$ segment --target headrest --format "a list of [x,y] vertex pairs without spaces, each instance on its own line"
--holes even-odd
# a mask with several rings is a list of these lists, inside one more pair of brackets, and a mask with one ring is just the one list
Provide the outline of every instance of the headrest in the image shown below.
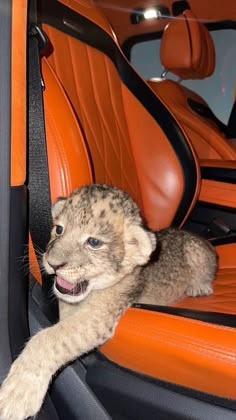
[[200,22],[195,17],[191,10],[186,10],[180,15],[172,20],[166,27],[163,34],[161,42],[160,55],[161,62],[164,68],[175,74],[182,79],[202,79],[208,77],[213,73],[215,66],[215,48],[210,34],[206,27]]

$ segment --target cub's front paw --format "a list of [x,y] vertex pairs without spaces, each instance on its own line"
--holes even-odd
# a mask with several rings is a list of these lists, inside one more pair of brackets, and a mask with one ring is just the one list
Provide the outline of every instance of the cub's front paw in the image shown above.
[[44,385],[37,375],[37,372],[33,372],[23,366],[15,362],[12,367],[10,373],[0,388],[0,420],[23,420],[31,416],[34,416],[39,410],[42,404],[47,388],[47,383]]

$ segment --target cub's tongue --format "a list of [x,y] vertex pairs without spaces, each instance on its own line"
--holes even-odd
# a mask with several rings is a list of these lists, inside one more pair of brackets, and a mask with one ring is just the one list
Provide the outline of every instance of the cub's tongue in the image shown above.
[[72,284],[61,277],[59,276],[57,276],[56,279],[57,284],[63,288],[70,291],[71,290],[76,286]]

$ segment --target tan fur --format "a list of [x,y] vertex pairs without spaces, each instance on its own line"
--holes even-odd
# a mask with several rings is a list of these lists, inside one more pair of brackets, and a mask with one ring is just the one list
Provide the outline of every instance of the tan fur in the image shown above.
[[[185,293],[191,296],[204,295],[212,292],[212,282],[216,269],[216,255],[209,243],[198,237],[187,232],[171,229],[162,230],[156,234],[148,230],[144,225],[136,205],[127,194],[113,187],[98,185],[84,187],[76,191],[67,199],[59,199],[52,208],[52,212],[55,226],[47,249],[43,257],[45,269],[50,274],[56,274],[54,288],[60,302],[60,321],[55,325],[40,332],[31,338],[24,351],[13,364],[9,374],[0,391],[0,420],[22,420],[37,413],[40,408],[52,376],[62,366],[103,343],[112,336],[120,316],[134,301],[139,302],[167,305],[182,298]],[[59,287],[59,280],[74,288],[69,294]],[[102,241],[96,249],[88,238],[95,238]],[[57,233],[57,224],[64,229],[62,233]],[[83,287],[78,286],[79,282]]]

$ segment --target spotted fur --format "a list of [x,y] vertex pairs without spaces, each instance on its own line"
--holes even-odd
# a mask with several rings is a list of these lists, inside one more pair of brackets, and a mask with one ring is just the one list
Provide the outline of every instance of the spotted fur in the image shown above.
[[103,185],[89,185],[76,190],[67,199],[63,198],[58,199],[52,208],[54,225],[49,243],[43,258],[45,268],[48,273],[56,275],[54,289],[60,304],[60,320],[57,324],[38,333],[30,340],[25,349],[13,364],[9,374],[0,391],[0,420],[22,420],[37,413],[41,406],[52,375],[62,366],[103,343],[112,336],[120,316],[132,303],[138,302],[167,305],[177,301],[186,294],[190,296],[206,295],[212,293],[212,283],[217,265],[215,252],[209,243],[195,235],[180,230],[168,229],[155,233],[145,227],[138,208],[128,194],[114,187]]

